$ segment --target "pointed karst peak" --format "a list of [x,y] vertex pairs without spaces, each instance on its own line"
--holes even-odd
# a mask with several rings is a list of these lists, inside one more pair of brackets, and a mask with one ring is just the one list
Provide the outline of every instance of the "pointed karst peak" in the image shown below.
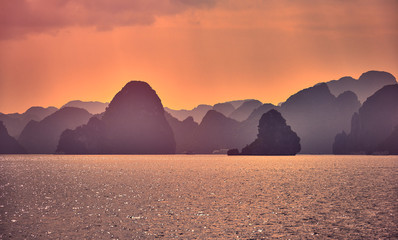
[[173,132],[165,117],[163,106],[160,99],[156,93],[148,83],[140,81],[131,81],[124,86],[115,96],[110,103],[102,118],[95,121],[91,121],[80,128],[70,132],[61,137],[60,144],[58,147],[58,152],[73,153],[106,153],[129,154],[156,154],[175,153],[176,145]]
[[323,109],[326,105],[330,105],[335,100],[335,96],[331,94],[327,84],[325,83],[320,83],[314,86],[304,89],[291,96],[281,105],[283,111],[281,112],[294,110],[295,111],[301,112],[306,109],[310,109],[314,110]]
[[226,118],[223,114],[215,110],[209,110],[206,114],[203,119],[203,121],[207,121],[211,119],[222,119]]
[[348,90],[349,91],[346,91],[337,96],[337,99],[345,99],[354,100],[358,100],[358,99],[357,95],[353,92]]
[[214,110],[209,110],[204,117],[200,125],[201,127],[206,126],[208,126],[218,124],[224,125],[227,124],[237,124],[237,121],[233,119],[229,118],[218,112]]
[[327,84],[325,83],[319,83],[312,87],[307,88],[300,91],[288,98],[287,100],[282,106],[291,102],[301,102],[312,101],[315,99],[321,100],[322,99],[327,99],[328,101],[333,98],[333,96],[330,91]]
[[149,84],[147,82],[138,80],[133,80],[129,82],[122,88],[121,92],[131,91],[138,90],[144,90],[142,91],[149,90],[153,90]]
[[155,113],[163,115],[164,110],[160,99],[156,93],[151,87],[148,83],[141,81],[130,81],[118,92],[110,103],[106,111],[103,119],[107,121],[112,118],[121,114],[126,115],[137,114],[137,112],[147,111],[149,113],[155,114]]

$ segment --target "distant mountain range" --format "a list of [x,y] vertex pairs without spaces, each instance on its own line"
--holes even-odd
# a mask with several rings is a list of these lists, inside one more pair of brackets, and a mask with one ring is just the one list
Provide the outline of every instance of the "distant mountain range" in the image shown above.
[[104,112],[105,112],[106,108],[108,107],[109,103],[104,103],[96,101],[87,101],[73,100],[75,101],[71,101],[62,106],[61,108],[68,107],[72,107],[81,108],[86,110],[90,113],[94,115],[96,114],[100,114]]
[[334,80],[327,82],[328,87],[333,95],[337,96],[346,91],[350,91],[354,92],[357,96],[360,102],[363,103],[367,98],[386,85],[396,84],[397,82],[395,77],[391,74],[387,72],[379,71],[369,71],[364,73],[360,76],[358,80],[353,78],[349,76],[341,78],[338,80]]
[[86,123],[92,115],[87,110],[79,108],[69,107],[64,107],[43,119],[44,120],[38,121],[32,120],[26,125],[18,139],[18,141],[24,148],[28,153],[53,153],[56,151],[59,140],[62,132],[66,129],[73,129],[81,125]]
[[39,121],[58,110],[57,108],[53,107],[44,108],[42,107],[31,107],[25,112],[21,114],[17,113],[10,114],[6,114],[0,113],[0,121],[2,121],[7,129],[9,134],[14,138],[18,138],[26,124],[32,120]]
[[267,139],[266,135],[258,138],[258,126],[262,116],[272,110],[277,110],[300,139],[301,153],[310,154],[372,154],[377,153],[398,154],[398,105],[397,80],[389,73],[371,70],[361,75],[358,80],[348,77],[317,84],[294,94],[278,106],[253,99],[224,102],[213,105],[199,105],[191,110],[174,110],[163,106],[155,91],[146,82],[136,81],[129,82],[114,98],[111,103],[72,101],[58,109],[54,107],[32,107],[24,113],[0,114],[0,153],[132,153],[136,154],[153,153],[224,153],[233,148],[240,150],[259,139]]
[[175,110],[165,107],[165,111],[166,111],[179,120],[182,121],[191,115],[196,123],[200,123],[205,115],[210,110],[214,110],[221,113],[225,116],[229,117],[238,121],[242,121],[246,119],[251,113],[251,112],[262,104],[259,100],[251,99],[245,100],[239,100],[226,102],[222,103],[218,103],[212,106],[210,105],[206,105],[202,104],[198,106],[191,110]]

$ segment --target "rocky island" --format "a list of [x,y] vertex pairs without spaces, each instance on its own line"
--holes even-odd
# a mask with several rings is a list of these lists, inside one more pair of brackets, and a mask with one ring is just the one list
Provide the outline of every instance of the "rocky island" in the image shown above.
[[[300,139],[297,135],[286,123],[286,121],[278,111],[273,109],[263,114],[259,122],[259,132],[256,140],[242,149],[241,155],[294,155],[300,152],[301,148],[300,143]],[[239,151],[236,149],[232,149],[227,153],[230,155],[239,155]]]

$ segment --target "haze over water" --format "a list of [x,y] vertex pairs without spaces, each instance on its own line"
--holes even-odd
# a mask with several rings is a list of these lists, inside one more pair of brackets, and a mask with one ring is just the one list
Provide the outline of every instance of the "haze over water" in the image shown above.
[[186,239],[223,238],[227,239],[240,238],[246,239],[277,238],[289,239],[308,238],[357,239],[398,238],[397,200],[398,196],[398,156],[330,156],[302,155],[285,157],[245,156],[228,157],[221,155],[113,155],[93,156],[33,155],[0,155],[0,239],[84,239],[102,239],[106,238],[125,239],[181,238]]

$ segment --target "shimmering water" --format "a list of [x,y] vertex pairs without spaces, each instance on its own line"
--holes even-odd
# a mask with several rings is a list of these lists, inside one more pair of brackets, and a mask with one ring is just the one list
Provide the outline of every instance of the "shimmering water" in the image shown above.
[[33,239],[151,239],[155,238],[210,239],[265,239],[269,238],[298,239],[330,239],[398,238],[398,157],[380,156],[324,156],[260,157],[203,155],[135,156],[73,156],[51,155],[2,155],[0,159],[0,239]]

